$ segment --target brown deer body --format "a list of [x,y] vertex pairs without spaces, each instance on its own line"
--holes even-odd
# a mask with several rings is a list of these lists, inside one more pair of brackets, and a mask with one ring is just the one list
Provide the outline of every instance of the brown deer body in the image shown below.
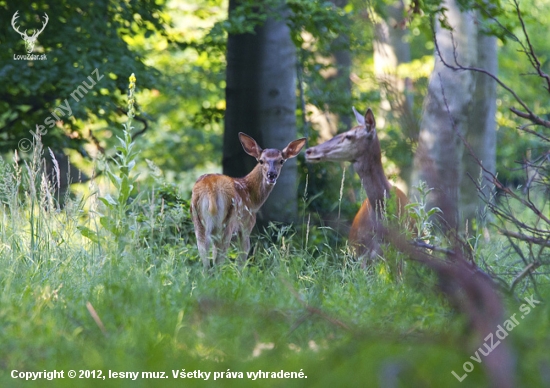
[[353,108],[354,113],[359,125],[346,132],[337,135],[324,143],[306,150],[306,160],[310,162],[331,161],[347,161],[352,162],[356,172],[359,176],[368,197],[363,203],[353,222],[349,236],[350,243],[358,257],[364,256],[371,259],[375,257],[379,252],[380,239],[376,236],[378,228],[386,212],[386,204],[396,200],[397,206],[393,209],[398,217],[405,214],[405,206],[408,202],[406,195],[399,189],[391,185],[384,173],[382,164],[380,143],[377,136],[375,120],[372,112],[369,108],[364,117]]
[[270,149],[262,150],[253,138],[239,132],[239,138],[246,153],[254,157],[258,162],[254,169],[246,176],[242,178],[233,178],[219,174],[209,174],[201,176],[195,184],[192,190],[191,210],[199,252],[203,265],[205,269],[209,267],[209,253],[212,249],[212,258],[215,265],[223,263],[228,248],[233,235],[237,234],[240,252],[238,262],[244,265],[250,246],[250,234],[256,222],[256,214],[271,193],[284,162],[288,159],[296,156],[305,144],[305,138],[290,142],[284,150]]

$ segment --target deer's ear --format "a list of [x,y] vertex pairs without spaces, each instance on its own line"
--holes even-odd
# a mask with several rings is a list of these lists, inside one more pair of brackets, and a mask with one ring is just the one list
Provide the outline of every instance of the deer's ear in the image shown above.
[[373,130],[376,126],[376,124],[373,112],[372,111],[369,107],[364,118],[365,125],[367,129],[369,132]]
[[262,150],[261,148],[253,138],[241,132],[239,134],[239,139],[242,145],[242,146],[246,153],[252,156],[256,159],[259,159],[261,155]]
[[355,108],[354,105],[352,108],[356,119],[359,125],[365,126],[365,117],[360,114]]
[[282,156],[285,160],[293,157],[297,156],[306,143],[306,138],[300,138],[302,139],[295,140],[289,143],[282,152]]

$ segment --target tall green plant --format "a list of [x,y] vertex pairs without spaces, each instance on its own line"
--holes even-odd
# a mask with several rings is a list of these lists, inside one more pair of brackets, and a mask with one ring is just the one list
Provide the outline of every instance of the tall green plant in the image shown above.
[[[132,129],[132,120],[135,115],[135,93],[136,79],[133,73],[129,78],[128,101],[128,119],[124,125],[123,138],[117,137],[120,143],[116,148],[117,152],[113,159],[116,169],[106,162],[104,172],[114,186],[115,190],[113,194],[108,193],[98,198],[106,208],[99,218],[101,226],[117,241],[119,252],[123,251],[127,242],[132,240],[136,235],[136,227],[135,216],[131,215],[139,199],[139,194],[132,198],[136,184],[138,174],[131,174],[136,165],[136,160],[139,153],[136,149],[130,133]],[[84,236],[95,242],[99,241],[99,234],[86,227],[78,227]]]

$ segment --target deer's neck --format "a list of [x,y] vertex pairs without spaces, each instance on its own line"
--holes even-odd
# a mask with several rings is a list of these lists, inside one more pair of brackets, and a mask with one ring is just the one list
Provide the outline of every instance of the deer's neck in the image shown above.
[[244,198],[247,203],[251,211],[256,212],[264,203],[273,189],[274,185],[268,185],[265,178],[260,165],[258,163],[253,170],[248,175],[243,178],[238,179],[238,180],[244,188],[245,194]]
[[385,175],[381,160],[381,153],[379,144],[375,144],[378,146],[373,148],[375,150],[367,150],[362,158],[358,159],[354,164],[355,169],[360,178],[369,200],[374,208],[377,209],[376,214],[381,215],[382,213],[385,199],[390,197],[392,187]]

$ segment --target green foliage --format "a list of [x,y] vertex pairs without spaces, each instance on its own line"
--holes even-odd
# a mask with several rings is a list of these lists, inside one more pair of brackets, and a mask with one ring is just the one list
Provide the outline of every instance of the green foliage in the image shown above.
[[[298,48],[302,48],[306,42],[304,39],[304,31],[312,35],[312,36],[322,42],[330,44],[340,36],[347,34],[349,30],[349,12],[329,1],[288,0],[285,5],[291,10],[288,20],[288,24],[291,30],[291,35],[294,42]],[[341,48],[345,48],[343,44]]]
[[[11,378],[11,371],[75,370],[114,371],[164,371],[169,377],[161,382],[163,386],[180,386],[183,381],[172,378],[172,371],[199,370],[210,372],[246,371],[303,371],[310,386],[352,386],[369,384],[376,378],[385,386],[396,379],[401,386],[462,386],[449,375],[471,356],[464,324],[434,292],[433,278],[419,270],[414,281],[393,282],[384,272],[363,271],[345,249],[332,246],[332,230],[307,227],[305,237],[287,227],[270,226],[269,233],[255,240],[250,264],[241,271],[232,261],[208,274],[202,270],[194,244],[165,238],[174,221],[157,214],[187,207],[176,190],[163,182],[155,165],[150,166],[157,183],[137,196],[133,194],[137,184],[133,171],[142,156],[127,134],[117,147],[116,167],[105,172],[116,191],[100,200],[107,221],[96,223],[97,213],[86,210],[95,197],[67,198],[63,209],[45,173],[41,143],[35,146],[33,160],[24,165],[0,163],[0,228],[1,276],[0,315],[3,325],[0,335],[1,386],[22,386],[24,381]],[[542,304],[523,322],[517,338],[508,338],[518,355],[538,363],[547,353],[545,341],[548,307]],[[529,365],[519,363],[519,381],[542,385],[543,376]],[[470,386],[485,386],[487,382],[480,366],[468,379]],[[225,379],[215,384],[242,386],[252,385],[249,379]],[[105,379],[104,386],[134,386],[136,381]],[[133,91],[129,95],[129,117],[125,132],[131,129]],[[55,386],[74,386],[74,381],[67,378],[54,381]],[[79,379],[80,386],[97,386],[95,379]],[[303,380],[284,380],[284,386],[303,386]],[[281,380],[265,380],[263,385],[280,386]],[[96,225],[84,234],[82,224]],[[517,302],[510,299],[510,311],[515,311]]]
[[[117,167],[118,173],[113,172],[109,164],[105,164],[104,172],[107,176],[115,189],[115,197],[108,193],[98,198],[102,202],[105,207],[105,214],[100,215],[99,220],[101,226],[110,233],[113,239],[118,242],[119,248],[119,253],[121,253],[127,240],[133,240],[135,231],[133,228],[134,222],[128,213],[132,211],[139,199],[131,197],[134,192],[137,180],[137,176],[131,174],[136,165],[136,159],[138,155],[135,145],[132,141],[130,133],[133,128],[131,125],[132,119],[135,115],[134,105],[135,103],[135,88],[136,78],[133,72],[129,79],[128,100],[128,119],[124,126],[124,138],[118,138],[120,145],[115,148],[117,152],[116,156],[113,160]],[[95,234],[92,230],[84,226],[80,226],[80,230],[84,237],[88,238],[95,242],[99,242],[99,235]]]
[[[73,116],[35,142],[28,160],[0,161],[0,271],[0,320],[4,323],[0,335],[0,386],[24,385],[10,378],[9,370],[77,369],[146,370],[199,369],[210,371],[304,370],[310,386],[357,386],[378,381],[380,386],[462,386],[449,375],[471,357],[464,321],[432,291],[437,287],[433,274],[407,260],[390,246],[383,246],[384,260],[364,272],[350,253],[338,224],[352,218],[363,199],[358,180],[348,169],[344,178],[339,165],[305,166],[302,162],[303,223],[295,229],[271,224],[266,233],[254,239],[250,265],[242,272],[231,262],[207,276],[198,263],[187,196],[173,181],[181,182],[181,172],[219,161],[225,101],[225,49],[227,33],[251,31],[266,18],[251,2],[242,2],[234,17],[225,21],[222,1],[198,0],[185,7],[157,2],[82,2],[32,3],[27,10],[20,9],[22,26],[40,25],[34,18],[47,11],[51,21],[36,46],[49,60],[30,64],[12,60],[12,54],[23,51],[23,43],[8,23],[16,8],[1,1],[3,58],[0,80],[8,88],[0,92],[1,145],[9,151],[67,97],[96,67],[103,78],[73,109]],[[321,114],[349,115],[351,105],[376,107],[380,94],[372,75],[372,28],[363,4],[355,1],[340,9],[327,2],[288,1],[290,30],[297,46],[305,112],[299,105],[297,115],[305,118],[303,131],[315,143],[317,132],[309,131],[313,106]],[[86,125],[91,127],[108,154],[113,151],[115,166],[106,163],[102,174],[111,186],[95,201],[96,191],[91,197],[60,198],[55,168],[47,175],[41,141],[61,148],[76,146],[67,136],[75,130],[77,143],[87,141]],[[507,340],[518,357],[519,386],[542,386],[545,380],[539,367],[547,352],[548,307],[539,306]],[[516,123],[509,114],[510,97],[499,90],[499,175],[519,184],[522,174],[514,163],[530,152],[533,157],[545,155],[544,142],[513,132]],[[479,266],[508,286],[524,267],[517,254],[498,237],[485,242],[480,234],[471,239]],[[500,71],[507,84],[521,83],[521,95],[542,117],[547,113],[540,97],[540,81],[525,75],[531,70],[509,35],[501,50]],[[119,69],[133,69],[143,85],[139,118],[148,119],[144,136],[132,138],[131,116],[121,132],[118,125],[126,82]],[[420,113],[426,71],[431,49],[422,28],[429,25],[419,18],[411,21],[413,59],[417,62],[401,70],[412,78],[418,93],[414,107]],[[399,167],[408,165],[407,153],[413,145],[398,125],[389,121],[381,138],[386,157]],[[438,211],[425,209],[427,189],[420,187],[421,197],[407,206],[420,238],[434,245],[442,242],[430,220]],[[351,95],[330,74],[336,68],[333,52],[349,47],[354,51],[354,89]],[[548,74],[544,11],[526,14],[532,41]],[[468,380],[469,387],[488,385],[478,365]],[[528,245],[519,243],[518,250],[530,258],[539,254]],[[515,288],[518,293],[530,292],[532,285],[527,277]],[[526,9],[546,9],[546,1],[525,4]],[[244,386],[248,381],[227,379],[219,384]],[[322,228],[315,212],[327,214],[331,215]],[[441,3],[427,3],[425,10],[437,10]],[[547,285],[548,275],[536,274],[541,284]],[[516,301],[509,299],[508,311],[517,311]],[[303,381],[284,381],[284,385],[303,386]],[[152,159],[146,172],[140,167],[145,159]],[[282,381],[266,380],[265,385],[279,386]],[[163,20],[172,25],[162,34],[152,34],[164,30]],[[166,385],[181,385],[180,381],[166,379]],[[94,380],[78,380],[85,385],[97,385]],[[383,15],[380,2],[375,4],[375,11]],[[517,33],[517,24],[503,23]],[[522,220],[533,221],[515,208]],[[143,64],[144,57],[159,73]],[[122,385],[113,379],[105,385]],[[338,130],[348,125],[341,119]],[[67,379],[56,383],[75,384]]]
[[[87,156],[84,144],[91,141],[89,122],[96,129],[113,125],[120,114],[117,107],[123,105],[122,100],[126,86],[125,78],[120,76],[120,69],[129,69],[139,75],[143,88],[152,88],[160,74],[144,63],[143,52],[133,50],[127,42],[130,36],[147,36],[163,30],[163,0],[142,0],[117,3],[105,0],[97,1],[68,1],[0,2],[0,40],[3,48],[0,53],[0,84],[4,85],[0,94],[0,152],[14,151],[22,138],[33,139],[30,131],[37,132],[36,125],[43,125],[47,135],[43,136],[42,142],[55,150],[72,147]],[[45,12],[49,18],[48,24],[38,38],[35,54],[46,54],[47,60],[15,60],[14,55],[26,54],[23,41],[11,25],[11,18],[18,9],[20,17],[17,22],[21,29],[30,31],[41,26],[42,18]],[[61,105],[68,103],[71,111],[60,115],[60,121],[54,120],[52,112]],[[78,94],[72,95],[79,86],[85,89]],[[83,82],[91,87],[84,87]]]
[[427,199],[429,194],[433,189],[427,187],[426,182],[419,182],[421,183],[413,188],[418,192],[418,197],[408,203],[405,207],[408,213],[408,216],[412,219],[415,230],[415,235],[417,239],[426,241],[431,244],[437,244],[440,242],[434,228],[434,216],[441,214],[441,210],[437,207],[433,207],[429,209],[427,207],[428,200]]
[[[520,162],[527,159],[535,160],[545,154],[547,150],[547,144],[539,138],[517,130],[519,124],[528,124],[518,122],[517,116],[508,109],[518,105],[511,94],[499,87],[497,99],[498,110],[497,115],[498,131],[497,164],[499,180],[513,187],[517,187],[525,183],[526,178],[525,169]],[[507,29],[508,39],[500,48],[499,63],[499,78],[506,84],[512,87],[521,99],[538,115],[545,118],[548,116],[548,110],[544,102],[548,97],[548,92],[544,88],[544,80],[534,74],[531,60],[525,54],[527,38],[521,28],[513,5],[508,5],[506,14],[501,18],[503,24],[510,24],[514,27]],[[545,73],[550,73],[550,48],[545,37],[548,22],[544,16],[550,7],[547,1],[540,2],[521,2],[520,7],[529,39]],[[539,12],[532,12],[535,8]]]
[[[134,140],[142,150],[142,158],[152,160],[165,173],[168,181],[180,181],[186,178],[186,172],[196,168],[200,169],[207,165],[218,164],[221,159],[221,151],[223,127],[223,117],[225,110],[225,46],[226,34],[220,23],[224,16],[221,1],[201,1],[195,1],[194,6],[183,7],[175,3],[168,4],[166,10],[173,25],[166,30],[167,36],[157,35],[148,40],[134,39],[132,44],[147,52],[149,60],[153,66],[161,72],[154,89],[140,93],[141,109],[149,113],[154,120],[148,120],[148,128],[144,135]],[[197,173],[193,173],[189,181],[195,181]]]
[[148,161],[154,177],[155,182],[151,193],[148,206],[143,206],[138,210],[137,219],[140,229],[140,241],[146,241],[147,246],[164,251],[180,246],[194,245],[195,241],[194,231],[190,211],[190,200],[183,197],[175,184],[168,183],[163,177],[161,171],[150,161]]

